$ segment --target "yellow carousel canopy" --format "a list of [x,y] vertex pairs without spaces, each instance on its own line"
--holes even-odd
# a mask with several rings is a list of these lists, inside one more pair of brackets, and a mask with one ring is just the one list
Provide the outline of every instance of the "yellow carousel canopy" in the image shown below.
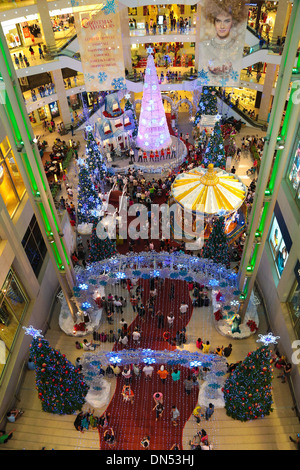
[[247,189],[243,182],[237,176],[218,168],[215,170],[213,164],[209,164],[207,168],[198,167],[193,169],[188,172],[179,174],[174,181],[171,192],[174,199],[180,206],[191,211],[207,215],[216,215],[220,213],[223,215],[228,215],[240,208],[246,198]]

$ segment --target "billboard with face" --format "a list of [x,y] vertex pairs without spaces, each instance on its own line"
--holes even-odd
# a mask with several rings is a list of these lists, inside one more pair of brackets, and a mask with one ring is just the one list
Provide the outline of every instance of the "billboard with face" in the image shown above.
[[239,86],[240,78],[240,72],[242,68],[243,48],[244,50],[248,10],[244,0],[201,0],[200,24],[198,76],[199,84],[220,87],[235,86]]

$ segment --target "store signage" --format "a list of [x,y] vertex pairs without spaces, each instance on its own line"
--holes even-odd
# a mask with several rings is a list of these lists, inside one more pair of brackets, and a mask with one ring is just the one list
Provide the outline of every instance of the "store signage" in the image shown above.
[[78,6],[74,6],[73,10],[78,41],[86,87],[86,91],[91,92],[125,89],[125,69],[123,55],[122,39],[119,10],[118,0],[106,0],[106,2],[95,5],[90,5],[82,7]]

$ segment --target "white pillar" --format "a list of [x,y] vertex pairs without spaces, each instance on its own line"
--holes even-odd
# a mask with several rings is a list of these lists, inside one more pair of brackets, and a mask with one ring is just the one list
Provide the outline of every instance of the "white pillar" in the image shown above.
[[48,50],[53,52],[56,48],[56,43],[49,12],[49,4],[47,0],[38,0],[36,3],[41,22],[41,24],[46,45]]
[[71,112],[67,97],[63,79],[62,72],[60,69],[51,72],[53,78],[53,82],[55,85],[56,92],[58,97],[58,102],[60,114],[62,120],[65,126],[67,126],[71,124]]

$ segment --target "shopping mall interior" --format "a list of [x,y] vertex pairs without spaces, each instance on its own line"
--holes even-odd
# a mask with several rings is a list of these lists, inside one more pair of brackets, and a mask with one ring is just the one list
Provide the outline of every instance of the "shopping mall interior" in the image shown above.
[[[0,0],[0,450],[96,450],[133,451],[254,450],[299,450],[300,425],[300,68],[300,0],[265,1],[221,0],[222,6],[233,18],[239,7],[246,13],[235,43],[241,45],[238,69],[217,78],[216,68],[210,76],[203,67],[204,18],[209,17],[207,1],[181,0],[180,4],[142,0],[104,0],[96,5],[92,0]],[[106,48],[102,48],[98,30],[89,36],[83,18],[88,13],[89,23],[111,35]],[[118,69],[110,85],[105,88],[107,77],[114,66]],[[102,64],[107,68],[93,67],[93,56]],[[117,25],[115,38],[110,27],[114,20]],[[98,49],[88,49],[96,37]]]

